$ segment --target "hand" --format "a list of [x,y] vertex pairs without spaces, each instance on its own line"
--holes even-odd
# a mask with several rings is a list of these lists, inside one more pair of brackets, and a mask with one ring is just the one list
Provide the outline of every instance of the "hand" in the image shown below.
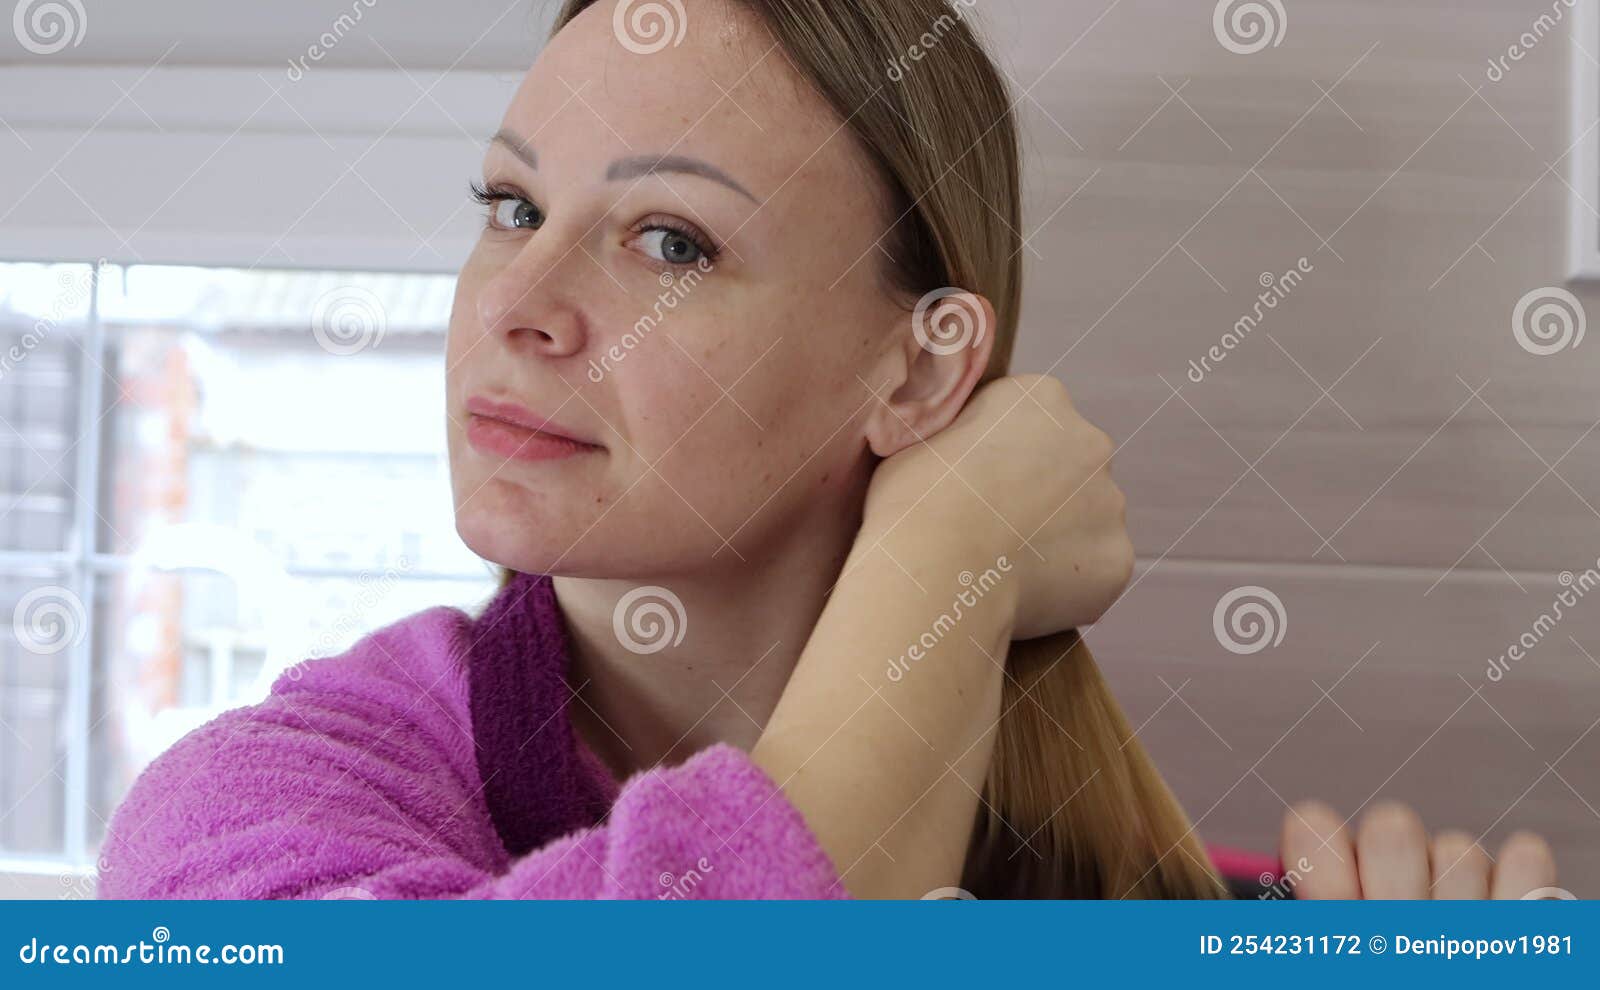
[[1556,887],[1556,869],[1550,846],[1540,837],[1524,830],[1512,834],[1501,846],[1493,862],[1469,833],[1443,830],[1430,838],[1415,810],[1392,801],[1376,805],[1364,815],[1353,843],[1340,815],[1324,803],[1302,802],[1286,813],[1282,833],[1282,856],[1288,884],[1297,899],[1518,899],[1540,889]]
[[869,538],[905,525],[915,527],[920,538],[963,540],[962,551],[975,549],[993,559],[1003,555],[1013,568],[1006,580],[1020,584],[1014,639],[1028,639],[1095,623],[1121,594],[1133,571],[1134,551],[1126,529],[1126,499],[1109,474],[1114,442],[1077,413],[1062,382],[1048,375],[1000,377],[976,390],[955,420],[940,433],[890,456],[877,466],[868,490],[863,531]]

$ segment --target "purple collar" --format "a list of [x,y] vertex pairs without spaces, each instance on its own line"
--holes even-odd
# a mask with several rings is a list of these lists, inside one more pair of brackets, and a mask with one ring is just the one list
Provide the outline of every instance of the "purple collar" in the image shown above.
[[518,573],[492,599],[471,625],[467,662],[475,753],[489,813],[508,853],[518,857],[572,831],[599,823],[611,807],[620,785],[597,758],[578,741],[566,710],[572,694],[566,676],[569,659],[567,630],[549,576]]

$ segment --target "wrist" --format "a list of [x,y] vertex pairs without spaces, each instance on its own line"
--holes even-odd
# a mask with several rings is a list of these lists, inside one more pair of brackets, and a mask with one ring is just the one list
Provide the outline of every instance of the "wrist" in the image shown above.
[[[973,513],[961,518],[941,514],[942,506],[922,506],[901,514],[898,518],[863,525],[833,594],[857,595],[880,603],[881,617],[887,619],[889,611],[913,614],[922,628],[938,630],[957,623],[963,632],[978,632],[977,639],[991,655],[1002,659],[1018,620],[1022,591],[1021,551],[1009,551],[998,519],[992,527],[976,521]],[[888,608],[889,596],[899,607]]]

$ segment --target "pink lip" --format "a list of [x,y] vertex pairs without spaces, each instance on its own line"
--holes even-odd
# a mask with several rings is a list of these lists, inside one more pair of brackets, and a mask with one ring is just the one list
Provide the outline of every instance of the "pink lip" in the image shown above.
[[560,459],[603,449],[600,445],[581,439],[565,428],[514,403],[495,401],[479,396],[470,399],[464,406],[469,415],[466,437],[470,445],[482,452],[522,461],[538,461]]

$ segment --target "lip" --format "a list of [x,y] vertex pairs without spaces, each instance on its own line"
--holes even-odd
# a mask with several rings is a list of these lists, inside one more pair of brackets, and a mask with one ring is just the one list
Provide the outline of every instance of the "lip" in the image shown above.
[[470,445],[481,452],[521,461],[540,461],[562,459],[584,453],[600,451],[603,447],[579,436],[571,430],[516,403],[492,400],[482,396],[475,396],[466,403],[465,410],[470,416],[465,435]]

